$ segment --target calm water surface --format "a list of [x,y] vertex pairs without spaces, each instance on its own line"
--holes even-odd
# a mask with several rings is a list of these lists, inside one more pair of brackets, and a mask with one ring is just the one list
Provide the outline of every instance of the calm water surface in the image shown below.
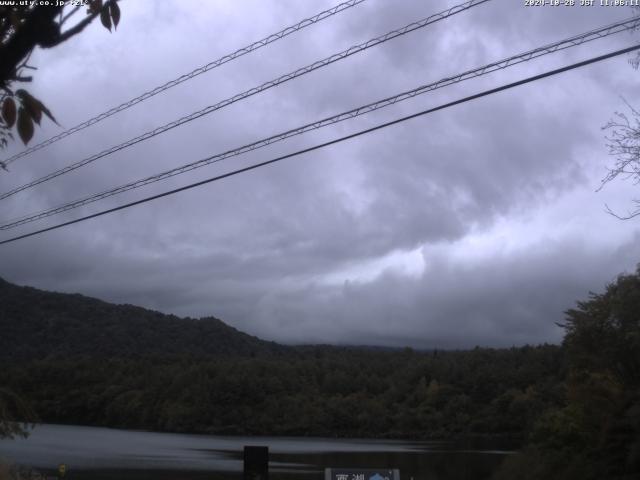
[[380,467],[399,468],[402,480],[477,480],[488,479],[509,452],[504,450],[455,446],[447,443],[374,440],[278,437],[233,437],[158,433],[89,427],[52,425],[39,425],[28,439],[0,440],[0,457],[22,464],[30,465],[52,475],[59,462],[68,464],[68,480],[102,480],[110,479],[145,480],[242,479],[242,450],[245,445],[267,445],[270,451],[270,479],[275,480],[300,478],[305,480],[322,479],[324,467]]

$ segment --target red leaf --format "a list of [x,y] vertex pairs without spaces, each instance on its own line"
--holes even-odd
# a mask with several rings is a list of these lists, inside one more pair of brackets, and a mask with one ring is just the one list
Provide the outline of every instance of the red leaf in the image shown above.
[[12,98],[8,97],[3,103],[2,108],[2,116],[5,122],[9,128],[12,128],[15,122],[16,118],[16,104]]

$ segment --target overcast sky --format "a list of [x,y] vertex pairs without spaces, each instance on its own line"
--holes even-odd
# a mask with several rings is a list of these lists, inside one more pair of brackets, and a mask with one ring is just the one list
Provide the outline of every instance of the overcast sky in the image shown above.
[[[0,247],[0,276],[15,283],[64,292],[76,292],[117,303],[129,303],[187,317],[216,316],[236,328],[267,339],[290,343],[339,343],[448,348],[518,345],[560,341],[563,312],[640,263],[640,219],[622,222],[605,213],[605,204],[624,214],[640,192],[631,182],[615,182],[595,192],[613,159],[608,156],[602,126],[628,103],[639,107],[639,75],[624,56],[458,106],[296,158],[151,203]],[[215,153],[630,16],[630,9],[617,7],[524,7],[524,0],[495,0],[282,85],[1,202],[0,217],[5,220],[65,202]],[[98,23],[58,48],[35,53],[32,63],[38,67],[31,91],[53,111],[63,128],[46,121],[35,133],[34,144],[139,94],[337,3],[331,1],[269,0],[218,1],[139,0],[122,2],[122,22],[112,35]],[[369,0],[358,6],[214,70],[16,162],[0,178],[2,192],[189,113],[346,48],[454,5],[455,1]],[[632,44],[640,34],[624,33],[421,96],[367,116],[308,134],[29,226],[1,233],[1,240],[286,153],[521,78]],[[21,151],[16,144],[6,154]]]

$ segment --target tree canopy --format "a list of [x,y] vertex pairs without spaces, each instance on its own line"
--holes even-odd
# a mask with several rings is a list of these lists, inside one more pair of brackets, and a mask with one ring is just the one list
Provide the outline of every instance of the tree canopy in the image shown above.
[[540,478],[569,480],[574,479],[636,479],[640,474],[640,267],[634,274],[622,275],[601,294],[592,294],[587,301],[578,302],[577,307],[568,311],[564,325],[566,333],[563,343],[568,367],[565,403],[563,407],[549,410],[539,417],[532,430],[529,448],[525,453],[508,461],[503,470],[503,478],[535,479]]

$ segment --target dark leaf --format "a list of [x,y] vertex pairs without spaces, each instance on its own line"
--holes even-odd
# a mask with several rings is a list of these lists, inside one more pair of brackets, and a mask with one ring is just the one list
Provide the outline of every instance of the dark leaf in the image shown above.
[[109,6],[111,16],[113,23],[114,29],[118,26],[120,19],[121,14],[120,9],[116,1],[117,0],[112,0]]
[[34,130],[33,122],[31,116],[24,107],[20,107],[18,114],[17,130],[21,139],[26,146],[33,136]]
[[16,92],[17,96],[21,99],[22,105],[27,111],[31,116],[34,121],[39,125],[42,117],[42,111],[40,107],[41,103],[25,90],[21,89]]
[[105,28],[107,28],[110,32],[111,30],[111,20],[108,9],[104,9],[100,12],[100,16],[101,22]]
[[50,111],[45,105],[40,102],[39,101],[41,111],[51,120],[58,125],[60,125]]
[[16,120],[16,104],[12,98],[8,97],[3,103],[2,108],[2,116],[5,122],[9,128],[13,127]]
[[10,16],[10,20],[14,30],[17,30],[20,25],[21,21],[16,12],[15,11],[11,11]]
[[21,89],[16,92],[17,96],[21,99],[23,104],[28,110],[32,117],[36,123],[40,124],[41,118],[43,113],[55,123],[58,124],[57,120],[55,118],[47,107],[39,100],[34,97],[26,91]]
[[40,125],[40,123],[42,116],[42,111],[32,104],[26,104],[25,107],[31,116],[31,117],[35,122],[36,124]]
[[91,14],[97,14],[102,8],[102,4],[103,4],[102,0],[92,0],[89,5],[89,10],[87,11]]

